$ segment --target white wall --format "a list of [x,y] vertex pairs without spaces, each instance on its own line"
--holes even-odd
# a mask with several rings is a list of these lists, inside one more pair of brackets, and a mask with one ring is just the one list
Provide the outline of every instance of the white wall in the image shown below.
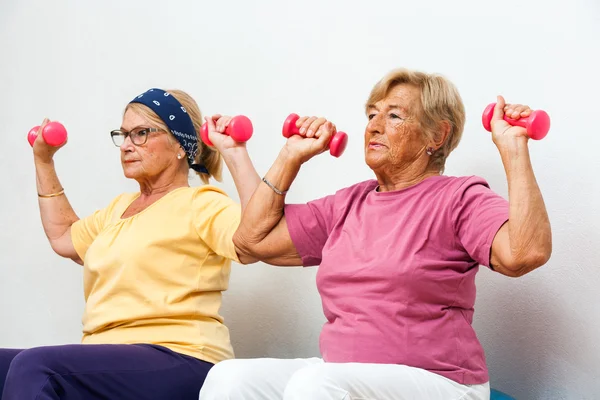
[[[81,268],[54,255],[46,242],[39,219],[31,152],[24,135],[46,116],[64,122],[70,133],[69,144],[57,154],[56,166],[70,200],[81,216],[103,206],[120,191],[137,189],[134,183],[124,180],[108,131],[119,126],[122,109],[131,98],[150,87],[181,88],[194,96],[205,113],[245,114],[252,118],[256,134],[248,146],[259,173],[265,173],[283,143],[279,127],[289,112],[325,115],[350,134],[350,145],[341,160],[322,155],[305,166],[289,194],[289,201],[307,201],[372,176],[362,159],[363,106],[371,86],[390,69],[401,66],[444,73],[459,86],[469,114],[463,142],[449,160],[448,175],[476,174],[485,177],[500,194],[508,195],[498,152],[480,123],[481,110],[500,93],[512,101],[549,111],[553,127],[546,140],[530,143],[533,161],[551,218],[554,235],[554,254],[548,265],[516,281],[484,270],[479,275],[475,326],[487,352],[493,385],[523,399],[600,399],[600,268],[599,163],[600,134],[598,126],[600,7],[597,0],[547,1],[328,1],[306,0],[292,3],[274,0],[250,1],[81,1],[5,0],[0,3],[0,119],[2,123],[0,169],[0,347],[19,347],[79,341],[82,306]],[[318,354],[318,335],[323,319],[314,282],[315,270],[281,269],[256,265],[234,268],[223,312],[230,327],[238,356],[306,357]],[[229,175],[222,186],[237,199]]]

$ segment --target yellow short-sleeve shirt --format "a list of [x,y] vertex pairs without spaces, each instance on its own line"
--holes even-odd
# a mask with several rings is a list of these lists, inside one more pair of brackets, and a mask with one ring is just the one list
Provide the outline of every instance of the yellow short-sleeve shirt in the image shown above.
[[140,193],[130,193],[117,196],[108,206],[73,224],[71,231],[73,244],[84,265],[84,291],[86,303],[83,319],[83,344],[117,344],[147,343],[161,345],[181,353],[214,363],[234,357],[228,330],[219,314],[223,291],[228,288],[231,260],[239,262],[232,239],[241,219],[241,208],[221,190],[211,185],[175,189],[139,213],[128,218],[120,218],[124,212]]

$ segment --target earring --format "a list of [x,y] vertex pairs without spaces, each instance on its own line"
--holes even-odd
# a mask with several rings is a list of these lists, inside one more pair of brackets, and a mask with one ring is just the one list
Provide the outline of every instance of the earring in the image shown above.
[[179,159],[179,161],[182,157],[180,153],[177,154],[177,159]]
[[426,152],[430,157],[433,154],[434,150],[432,147],[427,147]]

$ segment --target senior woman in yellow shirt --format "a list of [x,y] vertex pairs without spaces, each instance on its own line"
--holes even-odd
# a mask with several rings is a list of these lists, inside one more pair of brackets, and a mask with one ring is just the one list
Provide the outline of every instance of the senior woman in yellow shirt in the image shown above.
[[[53,250],[59,255],[83,265],[85,301],[82,344],[42,347],[25,350],[0,349],[0,391],[2,400],[67,399],[196,399],[207,373],[214,363],[234,357],[228,330],[219,314],[222,291],[228,287],[231,260],[247,263],[254,260],[238,258],[232,239],[240,220],[241,208],[220,189],[208,184],[210,177],[220,180],[223,159],[232,173],[243,208],[260,180],[251,164],[244,144],[236,143],[228,136],[221,134],[229,123],[230,117],[214,116],[206,119],[209,129],[209,137],[216,149],[203,144],[198,135],[202,121],[201,113],[195,101],[184,92],[151,89],[130,101],[125,110],[121,128],[111,132],[113,143],[120,147],[121,161],[125,176],[139,182],[139,192],[119,194],[108,206],[80,220],[68,201],[54,168],[53,157],[58,148],[49,146],[39,134],[33,146],[42,223]],[[205,185],[190,188],[188,181],[190,167],[198,173]]]

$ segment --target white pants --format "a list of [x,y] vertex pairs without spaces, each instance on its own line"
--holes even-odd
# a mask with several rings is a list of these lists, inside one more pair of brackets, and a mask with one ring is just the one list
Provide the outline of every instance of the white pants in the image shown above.
[[439,375],[420,369],[401,365],[344,363],[324,363],[320,358],[302,359],[238,359],[222,361],[211,369],[200,392],[200,400],[348,400],[490,400],[489,383],[477,385],[462,385]]

